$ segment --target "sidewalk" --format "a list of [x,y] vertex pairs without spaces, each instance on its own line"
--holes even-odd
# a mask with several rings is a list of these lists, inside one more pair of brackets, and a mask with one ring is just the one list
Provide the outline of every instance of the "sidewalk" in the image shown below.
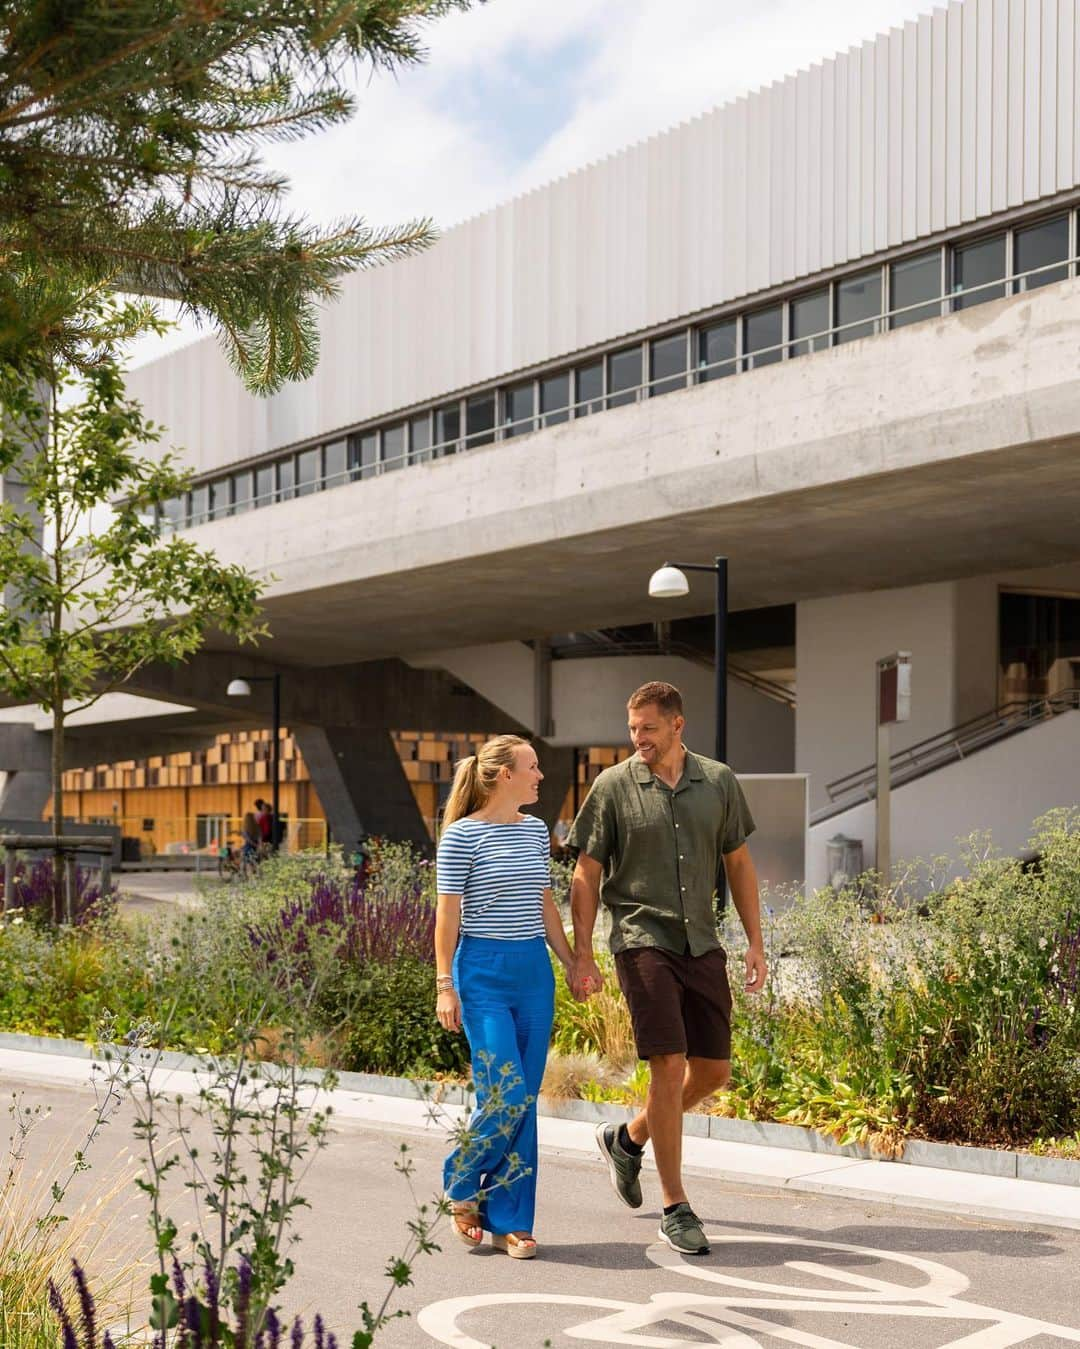
[[[1021,1226],[1080,1230],[1080,1187],[810,1153],[799,1150],[689,1136],[684,1139],[684,1162],[688,1175],[697,1173],[740,1185],[779,1189],[953,1214]],[[431,1135],[443,1131],[445,1123],[463,1114],[461,1106],[439,1106],[444,1123],[432,1120],[432,1107],[423,1100],[340,1089],[331,1094],[336,1119],[393,1131],[419,1131]],[[5,1085],[38,1083],[91,1092],[91,1062],[86,1058],[0,1047],[0,1073]],[[555,1155],[596,1157],[594,1124],[542,1115],[539,1122],[541,1147]],[[196,1090],[196,1077],[191,1071],[161,1067],[161,1081],[174,1092],[187,1093]]]

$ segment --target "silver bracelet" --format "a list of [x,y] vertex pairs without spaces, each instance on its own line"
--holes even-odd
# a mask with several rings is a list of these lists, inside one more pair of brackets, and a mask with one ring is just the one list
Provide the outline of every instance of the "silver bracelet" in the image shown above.
[[454,991],[453,975],[444,975],[442,976],[437,976],[436,981],[437,991]]

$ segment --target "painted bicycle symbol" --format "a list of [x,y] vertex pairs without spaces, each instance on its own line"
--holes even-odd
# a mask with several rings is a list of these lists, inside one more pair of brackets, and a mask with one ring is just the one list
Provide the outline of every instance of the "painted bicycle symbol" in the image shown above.
[[[966,1301],[969,1279],[958,1271],[919,1256],[842,1243],[784,1235],[713,1232],[708,1236],[713,1247],[754,1245],[777,1247],[777,1263],[798,1281],[784,1283],[762,1282],[717,1268],[691,1264],[659,1242],[647,1249],[648,1259],[669,1273],[712,1286],[709,1292],[686,1291],[657,1293],[644,1303],[572,1294],[536,1293],[493,1293],[447,1299],[430,1305],[418,1313],[417,1324],[434,1342],[456,1349],[490,1349],[491,1341],[478,1339],[458,1325],[462,1318],[492,1308],[536,1306],[587,1309],[601,1316],[563,1329],[562,1334],[569,1340],[643,1349],[680,1349],[688,1344],[721,1346],[725,1349],[760,1349],[763,1339],[776,1339],[811,1349],[859,1349],[858,1345],[827,1338],[768,1317],[769,1312],[791,1319],[792,1313],[842,1315],[866,1320],[864,1343],[880,1343],[880,1317],[981,1323],[982,1329],[964,1331],[939,1349],[1004,1349],[1043,1336],[1080,1344],[1080,1330]],[[892,1282],[850,1269],[853,1260],[902,1267],[909,1282]],[[784,1246],[821,1253],[821,1258],[784,1260]],[[693,1337],[672,1337],[671,1330],[681,1326]]]

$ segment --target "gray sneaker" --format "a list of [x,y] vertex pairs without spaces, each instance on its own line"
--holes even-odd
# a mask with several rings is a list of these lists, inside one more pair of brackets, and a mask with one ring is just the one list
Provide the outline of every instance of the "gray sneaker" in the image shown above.
[[642,1207],[643,1199],[639,1177],[642,1165],[642,1157],[629,1155],[619,1144],[617,1126],[602,1123],[597,1127],[595,1134],[598,1146],[608,1165],[610,1179],[617,1196],[629,1207],[635,1209]]
[[669,1214],[663,1214],[657,1235],[678,1253],[690,1255],[707,1255],[710,1250],[702,1225],[688,1203],[682,1202]]

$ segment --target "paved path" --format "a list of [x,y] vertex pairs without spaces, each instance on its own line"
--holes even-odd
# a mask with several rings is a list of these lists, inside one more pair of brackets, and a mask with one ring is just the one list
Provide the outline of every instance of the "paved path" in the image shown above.
[[[713,1239],[712,1255],[695,1261],[678,1259],[657,1241],[656,1177],[647,1175],[645,1208],[634,1214],[615,1200],[585,1124],[545,1119],[537,1232],[543,1254],[534,1262],[514,1262],[489,1247],[470,1253],[444,1231],[442,1252],[417,1261],[413,1283],[393,1303],[411,1313],[377,1338],[377,1349],[423,1349],[440,1344],[463,1349],[570,1349],[576,1344],[643,1346],[724,1345],[726,1349],[795,1344],[812,1349],[945,1349],[999,1349],[1024,1342],[1041,1349],[1080,1343],[1080,1190],[1036,1185],[1051,1223],[1073,1222],[1075,1230],[1028,1227],[970,1213],[1010,1194],[1031,1207],[1019,1182],[926,1171],[938,1194],[901,1193],[921,1169],[867,1163],[893,1187],[869,1193],[858,1171],[848,1178],[864,1187],[842,1196],[792,1188],[817,1177],[838,1188],[844,1171],[823,1158],[706,1140],[686,1140],[693,1200]],[[444,1139],[415,1101],[338,1093],[339,1129],[305,1186],[312,1206],[299,1221],[298,1273],[288,1292],[289,1306],[310,1320],[316,1308],[339,1330],[356,1328],[355,1305],[381,1297],[386,1260],[402,1251],[414,1203],[408,1184],[393,1168],[405,1143],[416,1169],[414,1187],[420,1200],[437,1192]],[[0,1050],[3,1086],[25,1081],[26,1098],[54,1106],[38,1145],[73,1133],[76,1113],[89,1103],[86,1061]],[[103,1143],[87,1193],[101,1193],[125,1165],[123,1122],[117,1120]],[[130,1187],[114,1203],[126,1242],[139,1244],[141,1199]],[[970,1214],[923,1211],[909,1205],[947,1199],[950,1186],[968,1187]],[[190,1075],[176,1072],[169,1087],[190,1090]],[[742,1184],[730,1179],[742,1161]],[[757,1154],[772,1156],[771,1173]]]
[[120,908],[123,913],[154,914],[197,907],[200,902],[197,885],[219,884],[216,872],[210,869],[199,872],[167,869],[158,871],[119,872],[115,878],[121,893]]

